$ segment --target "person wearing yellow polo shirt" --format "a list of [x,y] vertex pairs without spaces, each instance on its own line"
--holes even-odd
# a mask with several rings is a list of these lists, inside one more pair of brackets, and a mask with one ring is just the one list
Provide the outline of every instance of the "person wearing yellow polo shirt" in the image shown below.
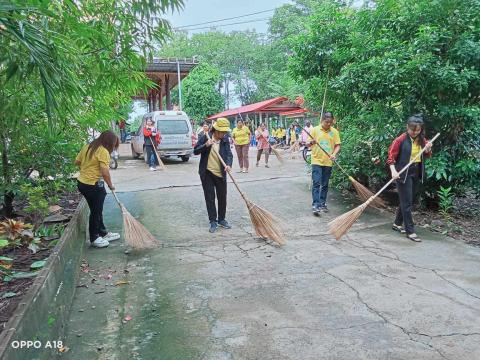
[[[397,208],[396,217],[392,226],[393,230],[406,234],[407,238],[415,242],[420,242],[421,240],[415,232],[412,211],[416,191],[419,181],[423,183],[425,171],[424,158],[431,156],[431,144],[426,140],[425,135],[423,118],[421,114],[416,114],[408,118],[406,131],[396,138],[389,147],[387,163],[390,167],[392,178],[396,180],[396,185],[399,198],[399,207]],[[399,171],[411,162],[413,162],[405,172],[399,175]],[[417,157],[423,146],[426,150],[423,155]]]
[[280,127],[279,132],[279,134],[280,144],[284,145],[286,140],[286,130],[282,127]]
[[275,139],[277,144],[279,144],[281,142],[282,132],[280,127],[278,127],[273,135]]
[[[321,212],[329,212],[326,203],[330,177],[331,177],[333,162],[336,158],[340,150],[340,136],[338,130],[332,127],[334,119],[332,112],[324,112],[320,125],[314,128],[311,133],[313,139],[306,145],[311,147],[312,181],[312,211],[315,216],[319,216]],[[320,149],[319,146],[325,150]]]
[[248,173],[249,165],[248,153],[249,151],[249,146],[251,138],[251,134],[249,128],[245,126],[243,120],[238,120],[236,128],[233,129],[232,134],[232,138],[234,142],[235,147],[239,163],[240,171],[242,173]]
[[85,198],[90,209],[89,222],[89,234],[91,246],[99,248],[107,247],[111,241],[118,240],[121,236],[117,233],[112,233],[107,231],[103,222],[103,208],[106,192],[104,185],[104,180],[112,191],[115,189],[112,182],[109,171],[110,153],[119,147],[119,140],[116,134],[111,131],[105,131],[96,139],[82,148],[75,160],[75,165],[80,166],[80,173],[77,179],[77,185],[80,192]]
[[[226,172],[231,171],[231,167],[233,162],[233,155],[231,151],[229,138],[230,124],[229,120],[225,118],[220,118],[215,121],[209,134],[201,136],[194,149],[194,155],[201,154],[199,169],[199,173],[202,184],[210,225],[209,233],[214,233],[219,226],[228,229],[232,226],[225,220],[227,203],[227,185]],[[216,194],[218,205],[218,219],[217,216],[217,209],[215,203],[215,194]],[[224,167],[218,156],[219,154],[227,166]],[[212,151],[213,147],[217,151]]]

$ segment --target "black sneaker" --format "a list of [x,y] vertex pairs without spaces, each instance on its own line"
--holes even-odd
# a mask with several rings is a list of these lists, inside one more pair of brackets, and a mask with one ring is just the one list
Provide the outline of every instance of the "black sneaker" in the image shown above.
[[326,205],[322,206],[320,206],[319,209],[319,211],[324,213],[328,213],[329,211]]
[[209,231],[210,233],[214,233],[217,230],[218,226],[216,221],[212,221],[211,223],[210,221],[210,227]]
[[218,225],[223,228],[230,229],[232,228],[230,224],[225,220],[220,220],[219,222],[218,220]]
[[317,206],[313,206],[312,208],[312,212],[314,216],[320,216],[320,210]]

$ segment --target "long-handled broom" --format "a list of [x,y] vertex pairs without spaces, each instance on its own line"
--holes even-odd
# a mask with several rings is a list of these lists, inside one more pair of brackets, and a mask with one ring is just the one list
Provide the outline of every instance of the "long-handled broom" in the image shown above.
[[153,248],[159,245],[160,243],[145,227],[132,216],[118,198],[116,192],[112,190],[112,193],[121,210],[123,219],[123,225],[125,241],[129,245],[133,248],[138,249],[148,249]]
[[[355,190],[360,200],[365,201],[370,198],[374,195],[369,189],[358,181],[352,176],[348,174],[336,160],[333,160],[334,164],[340,169],[343,174],[347,176]],[[381,198],[377,197],[370,203],[371,206],[380,209],[386,208],[386,204]],[[322,105],[320,121],[323,119],[323,116],[326,99],[326,96],[328,88],[328,83],[329,73],[328,71],[325,87]],[[319,144],[315,144],[330,158],[331,155]],[[311,134],[306,130],[302,129],[311,139],[315,140]]]
[[[238,184],[230,171],[227,171],[228,174],[236,188],[245,202],[247,207],[252,224],[256,234],[263,239],[270,239],[275,242],[280,246],[286,244],[282,233],[280,230],[280,226],[277,219],[269,212],[250,201],[246,196],[244,192],[242,192]],[[226,168],[226,164],[215,147],[212,146],[212,150],[215,152],[223,166]],[[210,139],[210,137],[207,133],[207,138]]]
[[149,137],[151,143],[155,154],[160,167],[163,170],[167,169],[166,168],[163,162],[162,162],[160,157],[157,151],[156,147],[153,142],[153,140]]
[[[269,148],[275,155],[278,161],[283,165],[284,163],[283,155],[280,153],[278,149],[270,144],[267,138],[266,140],[269,146]],[[262,137],[264,136],[262,135],[261,135]]]
[[[334,237],[338,240],[346,233],[361,215],[367,206],[377,198],[395,179],[392,178],[389,182],[382,187],[378,192],[370,197],[366,202],[344,214],[336,218],[328,223],[329,231]],[[399,172],[399,175],[408,169],[413,162],[417,159],[425,152],[425,147]],[[430,141],[431,144],[439,137],[440,133],[437,133]]]

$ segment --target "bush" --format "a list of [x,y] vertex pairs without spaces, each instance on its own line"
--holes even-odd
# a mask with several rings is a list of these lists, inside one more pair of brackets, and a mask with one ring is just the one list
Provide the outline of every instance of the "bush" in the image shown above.
[[[296,38],[294,53],[289,64],[290,71],[297,79],[305,81],[307,86],[306,99],[310,108],[320,110],[323,92],[328,81],[327,108],[337,116],[342,138],[341,163],[354,175],[374,187],[386,181],[390,175],[384,166],[389,145],[397,135],[405,130],[405,121],[409,115],[419,112],[424,113],[428,138],[440,131],[441,136],[434,146],[434,157],[427,162],[426,194],[435,197],[440,186],[451,186],[457,195],[469,188],[480,194],[480,102],[480,8],[476,0],[462,0],[440,1],[420,0],[376,1],[373,8],[352,9],[333,1],[324,1],[309,18],[309,30]],[[377,157],[382,161],[371,161]]]

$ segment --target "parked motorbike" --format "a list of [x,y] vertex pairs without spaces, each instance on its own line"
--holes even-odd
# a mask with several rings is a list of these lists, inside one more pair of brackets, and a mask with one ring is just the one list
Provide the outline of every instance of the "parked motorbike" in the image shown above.
[[114,170],[118,168],[118,161],[119,155],[117,151],[115,149],[111,154],[111,156],[109,166],[110,169]]

